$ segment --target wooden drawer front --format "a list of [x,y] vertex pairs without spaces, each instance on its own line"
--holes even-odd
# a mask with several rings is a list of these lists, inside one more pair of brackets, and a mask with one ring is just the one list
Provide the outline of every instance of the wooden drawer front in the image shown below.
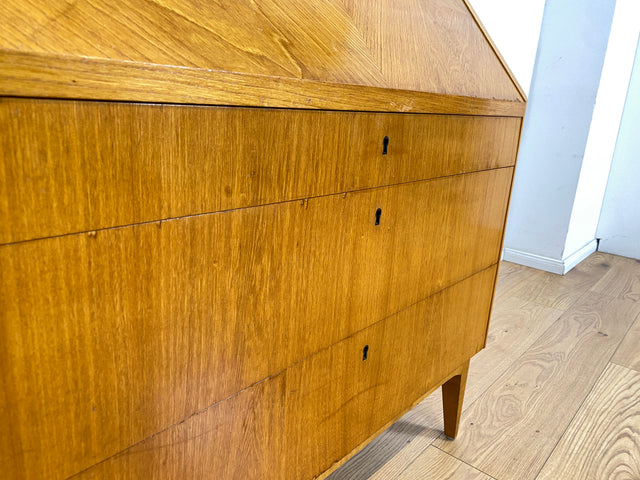
[[[72,474],[276,372],[497,262],[513,168],[502,169],[280,204],[21,243],[0,247],[0,320],[3,327],[3,369],[8,379],[9,408],[0,411],[2,424],[23,442],[25,465],[37,472]],[[375,226],[376,209],[381,209],[380,224]]]
[[[130,104],[0,98],[0,240],[0,244],[176,217],[272,203],[512,165],[515,160],[521,119],[501,118],[377,113],[373,114],[334,112]],[[390,139],[387,155],[382,155],[384,135]]]
[[[165,431],[85,471],[76,478],[163,479],[196,479],[213,477],[224,479],[311,479],[327,469],[407,410],[458,366],[482,348],[497,267],[493,266],[329,348]],[[362,361],[364,345],[369,345],[367,360]]]

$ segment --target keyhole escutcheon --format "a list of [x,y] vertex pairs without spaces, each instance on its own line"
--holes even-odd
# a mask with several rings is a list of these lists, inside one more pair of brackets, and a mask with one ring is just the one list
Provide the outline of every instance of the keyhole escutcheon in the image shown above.
[[381,214],[382,212],[381,208],[378,208],[375,213],[375,224],[376,226],[380,224]]
[[369,348],[369,345],[365,345],[363,349],[363,357],[362,359],[363,361],[367,360]]
[[389,137],[387,136],[385,136],[383,140],[383,146],[382,155],[387,155],[389,142]]

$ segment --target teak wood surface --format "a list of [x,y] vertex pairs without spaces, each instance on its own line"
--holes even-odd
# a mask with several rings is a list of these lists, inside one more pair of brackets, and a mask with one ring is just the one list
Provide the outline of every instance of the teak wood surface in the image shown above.
[[0,50],[0,95],[9,96],[148,102],[171,104],[229,105],[308,109],[424,113],[523,117],[526,103],[477,97],[333,83],[205,70],[177,66],[151,65],[115,60],[91,59]]
[[[312,478],[330,467],[371,435],[385,427],[408,397],[418,399],[439,384],[429,379],[443,378],[466,358],[481,349],[484,341],[484,319],[490,307],[490,296],[497,269],[493,266],[469,278],[357,333],[216,405],[89,469],[74,478],[202,478],[213,472],[220,478],[258,478],[263,479]],[[367,358],[363,361],[363,349],[369,346]]]
[[63,0],[41,1],[6,0],[0,10],[4,33],[0,40],[0,95],[121,100],[357,110],[410,111],[439,113],[524,114],[524,95],[464,0],[445,0],[388,2],[380,0],[326,0],[311,2],[272,0],[208,3],[206,8],[197,3],[171,0],[131,1],[78,0],[70,4]]
[[0,278],[0,472],[10,478],[178,478],[307,479],[325,477],[424,397],[445,383],[445,432],[456,436],[470,358],[484,347],[526,99],[466,0],[335,0],[301,1],[248,0],[201,3],[196,1],[6,0],[0,7]]
[[[373,113],[358,113],[242,108],[220,108],[184,106],[15,99],[0,99],[0,154],[3,158],[0,190],[6,193],[0,197],[0,244],[233,209],[282,202],[510,166],[514,165],[521,120],[514,118]],[[383,155],[383,137],[389,137],[387,155]]]
[[[10,408],[6,421],[20,430],[28,465],[36,465],[47,451],[56,463],[75,456],[90,463],[109,450],[112,454],[335,342],[497,262],[512,167],[470,174],[313,199],[34,241],[0,247],[4,337],[11,396],[22,399]],[[101,432],[91,443],[86,442],[86,431]],[[380,226],[374,223],[376,209],[381,208]],[[60,424],[74,427],[57,433]]]

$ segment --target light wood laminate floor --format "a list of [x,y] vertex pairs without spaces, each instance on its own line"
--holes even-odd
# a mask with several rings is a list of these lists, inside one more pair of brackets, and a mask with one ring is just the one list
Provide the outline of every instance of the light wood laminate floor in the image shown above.
[[330,476],[330,480],[492,479],[501,480],[559,479],[568,480],[640,480],[640,261],[596,252],[563,277],[507,262],[501,264],[487,347],[472,359],[459,434],[455,441],[448,441],[442,433],[441,397],[439,391],[431,395]]

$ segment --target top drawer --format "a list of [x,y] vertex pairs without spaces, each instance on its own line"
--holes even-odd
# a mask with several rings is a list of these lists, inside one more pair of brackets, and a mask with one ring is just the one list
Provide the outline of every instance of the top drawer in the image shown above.
[[[150,221],[286,201],[513,165],[515,161],[521,118],[341,112],[137,104],[0,98],[0,173],[0,244]],[[384,137],[389,137],[385,155]]]

